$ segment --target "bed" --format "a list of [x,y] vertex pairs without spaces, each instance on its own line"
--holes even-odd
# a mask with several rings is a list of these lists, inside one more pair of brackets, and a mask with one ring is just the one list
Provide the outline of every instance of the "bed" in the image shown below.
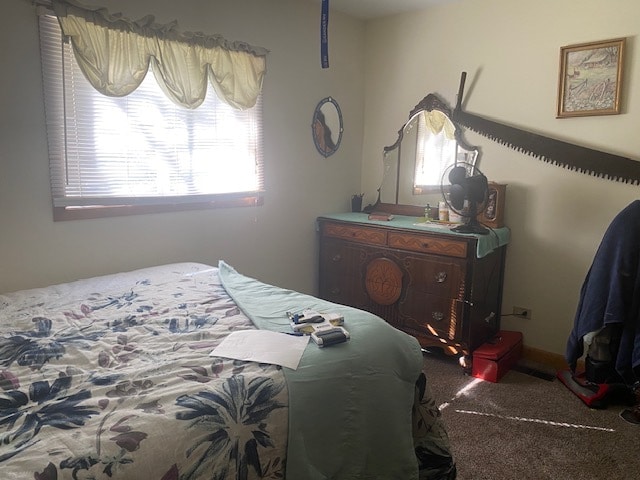
[[[422,372],[422,353],[417,342],[372,314],[264,283],[241,274],[223,261],[216,266],[193,263],[177,263],[93,278],[42,288],[0,295],[0,470],[4,480],[17,478],[54,479],[284,479],[293,480],[338,479],[435,479],[456,478],[445,429]],[[296,368],[209,355],[230,333],[254,329],[291,332],[286,312],[303,308],[342,314],[351,340],[322,349],[309,341]]]

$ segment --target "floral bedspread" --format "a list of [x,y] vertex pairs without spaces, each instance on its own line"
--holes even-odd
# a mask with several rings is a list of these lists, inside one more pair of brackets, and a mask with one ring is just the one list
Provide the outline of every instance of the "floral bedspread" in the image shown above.
[[208,356],[212,349],[231,331],[255,328],[224,291],[215,268],[194,264],[176,264],[0,296],[0,469],[2,480],[18,478],[43,480],[64,479],[223,479],[284,478],[288,423],[288,390],[280,367]]
[[[204,479],[381,479],[391,478],[437,480],[455,479],[455,464],[451,456],[447,435],[423,374],[419,376],[422,355],[416,341],[368,313],[273,287],[224,269],[193,263],[181,263],[117,274],[0,296],[0,479],[76,479],[187,480]],[[271,320],[289,325],[279,311],[289,302],[295,305],[302,301],[344,310],[353,340],[332,350],[307,347],[298,371],[271,365],[213,357],[208,354],[232,331],[255,328]],[[248,310],[248,298],[257,300]]]

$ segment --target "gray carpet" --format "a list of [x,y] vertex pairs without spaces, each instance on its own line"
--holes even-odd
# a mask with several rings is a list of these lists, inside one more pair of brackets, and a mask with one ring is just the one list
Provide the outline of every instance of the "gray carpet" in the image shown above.
[[589,409],[557,379],[550,381],[513,370],[509,372],[496,384],[464,375],[454,358],[436,354],[425,354],[424,366],[432,393],[439,405],[447,428],[460,480],[517,480],[521,479],[544,480],[623,480],[640,479],[640,426],[628,423],[620,418],[619,414],[626,406],[612,405],[603,410]]

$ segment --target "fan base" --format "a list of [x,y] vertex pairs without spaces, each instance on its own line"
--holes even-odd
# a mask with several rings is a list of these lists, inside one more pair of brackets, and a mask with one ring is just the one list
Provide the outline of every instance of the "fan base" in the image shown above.
[[458,233],[473,234],[477,234],[484,235],[489,233],[488,229],[479,224],[469,223],[471,224],[462,224],[452,228],[450,230]]

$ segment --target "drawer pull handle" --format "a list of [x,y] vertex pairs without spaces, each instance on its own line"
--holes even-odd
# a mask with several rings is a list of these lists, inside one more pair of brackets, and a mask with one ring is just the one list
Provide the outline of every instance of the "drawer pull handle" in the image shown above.
[[444,316],[445,315],[441,312],[437,311],[436,312],[432,312],[432,319],[439,322],[443,320]]
[[445,271],[441,271],[435,274],[435,279],[437,283],[443,283],[446,281],[447,277],[447,273]]
[[341,254],[337,254],[333,256],[332,259],[333,262],[339,262],[341,259]]

